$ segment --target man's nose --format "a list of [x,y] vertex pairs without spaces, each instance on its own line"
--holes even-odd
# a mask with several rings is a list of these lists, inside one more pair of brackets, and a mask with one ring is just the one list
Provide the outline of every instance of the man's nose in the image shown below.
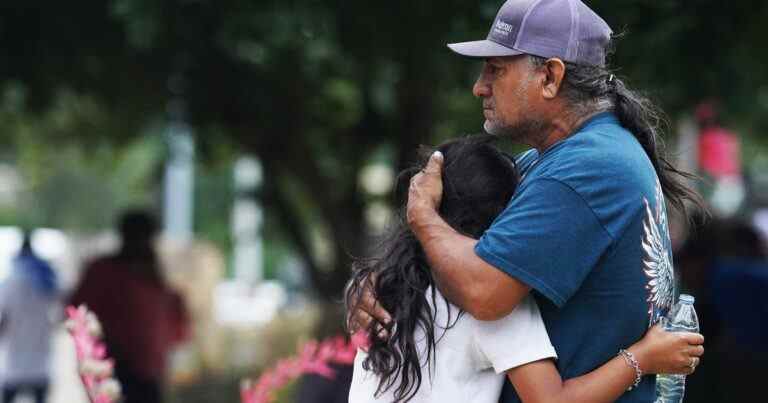
[[472,92],[474,96],[479,97],[489,97],[491,94],[491,89],[488,83],[484,78],[482,73],[477,79],[473,86]]

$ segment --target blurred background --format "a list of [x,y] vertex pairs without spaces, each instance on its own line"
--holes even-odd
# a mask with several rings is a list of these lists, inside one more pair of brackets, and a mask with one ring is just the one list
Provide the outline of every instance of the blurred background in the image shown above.
[[[484,37],[501,1],[390,1],[386,2],[302,0],[90,0],[54,2],[6,0],[0,10],[0,279],[11,278],[26,231],[33,251],[55,274],[57,303],[67,303],[99,256],[120,256],[119,217],[127,210],[141,208],[158,218],[157,268],[164,293],[182,299],[187,336],[168,344],[167,381],[161,385],[167,402],[237,402],[239,378],[255,375],[278,358],[292,354],[300,341],[343,332],[341,297],[352,256],[360,256],[396,211],[390,192],[398,171],[415,161],[418,146],[481,130],[480,104],[470,93],[480,65],[450,54],[444,43]],[[768,361],[768,261],[765,253],[768,217],[768,5],[765,1],[596,0],[588,2],[620,35],[612,62],[620,74],[663,106],[669,117],[667,147],[682,167],[703,177],[696,184],[711,205],[714,218],[692,230],[679,218],[672,223],[681,290],[694,293],[708,351],[696,374],[689,379],[687,402],[726,402],[755,389]],[[52,327],[50,403],[77,403],[85,400],[74,367],[74,351],[61,326]],[[311,401],[299,383],[285,392],[282,401]]]

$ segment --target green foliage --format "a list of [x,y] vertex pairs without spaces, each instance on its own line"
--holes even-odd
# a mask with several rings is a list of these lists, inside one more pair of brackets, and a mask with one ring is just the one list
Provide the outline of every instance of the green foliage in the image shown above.
[[21,203],[17,211],[18,218],[36,226],[48,226],[74,230],[97,230],[110,227],[119,211],[128,207],[140,205],[152,205],[153,175],[159,161],[158,143],[151,138],[140,138],[133,143],[118,151],[105,146],[93,148],[74,145],[53,148],[44,144],[27,142],[18,147],[20,157],[19,166],[28,186],[24,189]]
[[[480,0],[353,2],[310,0],[283,1],[91,0],[35,8],[11,1],[0,15],[0,72],[5,82],[6,101],[0,115],[5,137],[24,138],[33,131],[48,142],[75,142],[97,148],[102,144],[128,145],[156,122],[165,121],[170,98],[182,97],[188,106],[187,117],[198,135],[200,153],[206,162],[215,164],[223,149],[257,154],[265,167],[266,183],[262,198],[272,222],[281,223],[267,237],[287,240],[306,263],[321,294],[330,296],[339,291],[346,275],[349,254],[359,254],[366,242],[363,210],[370,200],[358,189],[357,173],[380,150],[387,149],[387,162],[398,169],[413,161],[417,145],[481,130],[479,103],[469,92],[478,70],[478,62],[457,57],[447,50],[444,43],[484,37],[501,1]],[[767,67],[768,3],[756,0],[725,3],[714,0],[679,1],[597,0],[589,3],[619,32],[626,32],[618,42],[613,65],[636,87],[646,89],[675,119],[704,98],[720,98],[728,122],[753,138],[768,130],[768,85],[763,77]],[[201,226],[205,216],[221,210],[227,190],[211,182],[201,184],[205,197],[198,194]],[[32,177],[51,177],[44,153],[29,145],[19,160],[38,161],[27,166],[48,167]],[[313,227],[327,234],[332,262],[319,259]],[[95,201],[114,197],[108,189],[62,177],[74,186],[93,189]],[[211,225],[214,239],[226,239],[223,224]]]
[[768,36],[768,28],[764,23],[768,13],[768,6],[765,2],[748,0],[725,4],[715,0],[682,1],[596,1],[594,6],[612,25],[617,31],[625,33],[618,43],[615,61],[622,69],[621,73],[627,75],[642,88],[651,89],[673,114],[691,109],[698,101],[711,97],[720,98],[730,114],[739,119],[754,119],[756,114],[764,114],[766,106],[754,102],[757,92],[764,91],[768,83],[758,78],[768,69],[768,54],[765,42],[757,39]]
[[231,211],[234,195],[234,190],[231,165],[227,159],[216,163],[212,162],[206,165],[200,164],[196,167],[194,195],[194,231],[197,235],[215,244],[226,256],[232,248],[231,229]]

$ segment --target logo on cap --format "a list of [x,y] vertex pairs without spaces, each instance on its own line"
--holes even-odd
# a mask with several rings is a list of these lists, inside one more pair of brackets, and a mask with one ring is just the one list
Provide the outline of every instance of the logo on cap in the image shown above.
[[498,34],[499,35],[508,35],[512,32],[513,28],[513,25],[504,22],[499,19],[494,26],[494,33]]

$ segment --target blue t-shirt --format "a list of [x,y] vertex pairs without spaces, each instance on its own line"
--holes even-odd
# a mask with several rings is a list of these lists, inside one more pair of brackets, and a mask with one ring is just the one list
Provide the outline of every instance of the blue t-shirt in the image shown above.
[[[664,199],[656,174],[643,149],[633,135],[621,126],[613,113],[602,113],[588,120],[576,133],[553,145],[540,155],[535,149],[524,153],[518,160],[524,178],[510,203],[479,241],[475,251],[482,259],[533,288],[551,341],[558,354],[557,368],[564,379],[576,377],[592,371],[641,338],[650,326],[666,313],[673,302],[675,292],[671,250]],[[655,376],[645,376],[639,387],[621,397],[618,402],[650,402],[654,400]],[[500,402],[520,402],[513,388],[507,381]]]

